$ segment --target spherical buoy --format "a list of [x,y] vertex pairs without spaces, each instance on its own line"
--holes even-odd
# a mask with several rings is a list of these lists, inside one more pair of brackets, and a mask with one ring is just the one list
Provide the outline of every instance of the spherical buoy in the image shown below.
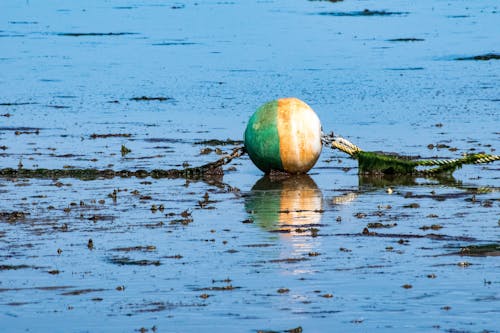
[[295,174],[308,172],[314,165],[319,157],[322,148],[321,135],[321,124],[315,112],[304,102],[296,98],[283,98],[263,104],[252,116],[246,128],[244,139],[246,149],[253,163],[263,172],[268,173],[273,170]]

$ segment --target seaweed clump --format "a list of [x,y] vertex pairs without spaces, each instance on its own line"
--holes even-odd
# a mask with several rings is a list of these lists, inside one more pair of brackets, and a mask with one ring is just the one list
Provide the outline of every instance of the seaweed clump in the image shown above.
[[355,155],[358,160],[359,170],[359,174],[410,174],[415,173],[415,169],[418,164],[414,161],[400,156],[371,152],[360,151]]

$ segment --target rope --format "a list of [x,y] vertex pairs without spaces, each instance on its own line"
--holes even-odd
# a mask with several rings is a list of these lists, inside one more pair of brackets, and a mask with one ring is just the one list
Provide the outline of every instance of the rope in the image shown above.
[[346,139],[339,136],[335,136],[335,135],[332,131],[330,134],[326,134],[322,133],[321,138],[323,144],[342,151],[353,157],[362,150],[357,146]]
[[[365,158],[368,153],[371,158],[377,159],[382,163],[387,165],[386,171],[390,169],[394,172],[394,168],[390,165],[396,166],[396,164],[404,165],[404,167],[418,174],[430,174],[428,175],[450,172],[467,164],[478,164],[489,163],[500,160],[500,155],[494,155],[482,153],[467,155],[461,158],[453,159],[410,160],[396,156],[392,156],[376,153],[369,153],[365,152],[360,148],[346,139],[336,135],[332,132],[329,134],[322,133],[321,139],[323,144],[339,150],[360,161],[360,158]],[[428,167],[430,166],[437,166],[436,168],[417,170],[416,167]],[[376,173],[381,170],[373,170]],[[362,170],[366,172],[368,170]]]
[[419,170],[419,172],[426,174],[433,174],[445,172],[454,170],[460,167],[465,164],[475,164],[490,163],[495,161],[500,160],[500,155],[494,155],[479,153],[481,154],[472,154],[464,156],[463,158],[457,159],[441,160],[443,159],[435,160],[420,160],[416,162],[418,166],[437,166],[439,167],[425,170]]
[[420,160],[416,163],[421,166],[433,166],[437,165],[440,166],[451,165],[461,163],[469,163],[474,164],[489,163],[500,159],[500,155],[480,154],[470,154],[472,155],[467,155],[462,158],[458,159],[449,159],[427,160]]

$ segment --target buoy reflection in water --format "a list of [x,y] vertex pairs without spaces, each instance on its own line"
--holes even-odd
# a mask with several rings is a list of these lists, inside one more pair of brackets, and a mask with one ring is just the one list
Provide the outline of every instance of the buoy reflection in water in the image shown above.
[[256,182],[245,202],[245,207],[251,216],[255,223],[266,230],[272,231],[276,231],[280,234],[282,239],[286,239],[290,241],[293,247],[293,252],[311,251],[314,246],[310,236],[315,236],[321,223],[323,202],[323,197],[321,192],[312,178],[307,175],[295,175],[280,179],[265,176]]

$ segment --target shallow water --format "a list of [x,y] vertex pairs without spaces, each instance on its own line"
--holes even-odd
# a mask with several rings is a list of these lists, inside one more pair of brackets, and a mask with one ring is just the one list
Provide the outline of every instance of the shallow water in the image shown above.
[[[459,255],[464,246],[498,243],[500,232],[499,164],[463,167],[450,179],[366,179],[357,175],[356,163],[341,153],[325,148],[311,175],[276,181],[264,178],[246,156],[229,165],[221,182],[120,178],[86,181],[71,179],[0,179],[0,321],[5,331],[68,332],[106,331],[193,332],[205,329],[212,331],[283,331],[300,327],[306,332],[345,331],[390,331],[499,332],[500,266],[497,255],[477,256]],[[163,2],[127,1],[44,2],[4,0],[0,8],[0,152],[2,167],[57,168],[167,169],[217,160],[218,154],[199,154],[205,145],[195,144],[206,139],[241,139],[248,118],[263,102],[287,95],[304,99],[318,114],[325,130],[338,132],[366,150],[382,150],[426,157],[457,157],[466,152],[493,152],[500,147],[499,60],[454,60],[499,52],[497,1],[342,1],[305,1]],[[132,151],[126,155],[119,154],[122,144]],[[91,135],[121,134],[105,138]],[[232,145],[217,147],[228,152]]]

